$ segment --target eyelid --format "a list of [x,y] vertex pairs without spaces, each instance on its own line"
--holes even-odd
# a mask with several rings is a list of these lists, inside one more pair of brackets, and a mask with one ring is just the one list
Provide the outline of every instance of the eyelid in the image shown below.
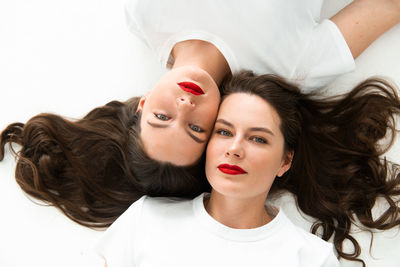
[[[189,124],[189,126],[190,130],[191,130],[197,133],[202,133],[206,131],[201,127],[197,125],[191,124]],[[197,127],[201,130],[197,131],[192,128],[192,126]]]
[[[218,128],[220,129],[216,129],[215,132],[216,133],[222,136],[228,137],[229,136],[233,136],[233,133],[232,135],[231,131],[228,130],[223,128]],[[229,133],[229,135],[224,135],[220,133],[223,131]]]
[[[154,112],[156,113],[153,113],[155,118],[161,121],[167,121],[171,119],[171,117],[167,115],[160,112],[161,113]],[[159,115],[167,117],[167,119],[165,120],[161,119],[160,117],[159,119]]]
[[[269,143],[267,139],[261,136],[251,136],[249,139],[254,142],[260,144],[267,144]],[[258,142],[253,139],[258,138],[263,140],[263,142]]]

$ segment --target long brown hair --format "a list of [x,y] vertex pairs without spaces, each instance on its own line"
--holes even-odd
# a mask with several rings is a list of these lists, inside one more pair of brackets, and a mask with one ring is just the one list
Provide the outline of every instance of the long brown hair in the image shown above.
[[[388,229],[400,224],[398,203],[395,199],[400,193],[399,185],[400,181],[399,166],[380,158],[394,141],[396,131],[394,117],[400,114],[400,101],[394,88],[382,79],[369,79],[357,86],[349,93],[338,97],[322,98],[315,95],[301,93],[297,87],[276,76],[270,75],[256,76],[250,72],[244,72],[223,83],[224,93],[229,94],[238,91],[257,94],[274,106],[281,118],[281,129],[285,139],[286,149],[295,151],[292,167],[285,175],[275,181],[272,191],[288,190],[296,195],[299,208],[305,213],[317,219],[311,230],[314,234],[320,229],[323,239],[328,240],[333,236],[333,242],[340,257],[360,261],[360,246],[350,233],[351,224],[358,219],[366,228]],[[136,112],[139,99],[135,98],[123,103],[114,101],[102,107],[96,108],[81,120],[70,121],[52,114],[41,114],[24,123],[12,123],[0,135],[0,161],[4,155],[5,143],[18,143],[21,147],[17,154],[16,180],[26,193],[57,207],[71,219],[85,226],[94,227],[108,226],[136,200],[143,195],[160,196],[193,197],[210,188],[204,176],[204,157],[195,166],[179,167],[151,160],[143,151],[140,140],[140,113]],[[371,210],[378,197],[383,197],[388,203],[388,209],[377,219],[373,219]],[[342,246],[346,239],[354,245],[354,253],[344,253]],[[377,144],[385,136],[391,137],[385,146]]]
[[[282,177],[275,180],[271,193],[281,190],[288,190],[296,196],[298,207],[305,213],[317,219],[311,230],[314,234],[321,231],[323,240],[328,240],[333,236],[333,242],[339,257],[364,263],[359,257],[361,249],[356,239],[351,236],[350,227],[357,220],[370,229],[389,229],[400,224],[398,201],[400,193],[400,166],[379,157],[388,150],[395,140],[395,115],[400,115],[400,102],[395,88],[384,80],[376,78],[366,80],[344,95],[326,98],[313,94],[301,93],[297,87],[274,75],[255,76],[252,72],[245,72],[235,76],[228,82],[224,84],[223,91],[225,95],[240,92],[255,94],[261,97],[274,107],[281,119],[281,130],[284,136],[286,149],[295,151],[291,168]],[[372,217],[372,209],[378,197],[383,197],[389,206],[377,220]],[[351,253],[343,252],[343,242],[346,240],[351,241],[355,250]],[[386,136],[390,137],[386,143],[379,146],[378,142]]]
[[16,153],[18,159],[15,174],[16,180],[22,189],[28,194],[60,209],[64,214],[77,223],[90,227],[107,227],[134,202],[143,195],[192,198],[205,191],[210,191],[210,186],[204,177],[204,155],[194,166],[178,167],[168,163],[164,163],[153,160],[147,156],[142,147],[140,140],[140,112],[136,112],[139,98],[134,98],[124,103],[115,101],[93,110],[82,119],[75,121],[70,121],[53,114],[40,114],[29,120],[26,124],[20,123],[12,123],[1,133],[0,142],[0,161],[4,156],[4,147],[6,143],[18,143],[22,149]]

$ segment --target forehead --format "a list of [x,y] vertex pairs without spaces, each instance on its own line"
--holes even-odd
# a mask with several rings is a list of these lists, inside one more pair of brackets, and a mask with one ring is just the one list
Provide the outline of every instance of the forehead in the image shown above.
[[269,125],[274,124],[279,127],[280,123],[280,119],[278,114],[274,108],[267,102],[259,96],[253,94],[241,93],[234,93],[226,97],[221,104],[218,116],[218,118],[222,118],[231,120],[234,124],[234,122],[242,124],[265,124]]
[[176,125],[168,128],[154,128],[146,123],[143,123],[141,129],[141,139],[145,152],[151,158],[163,162],[168,162],[178,166],[185,166],[193,164],[199,159],[203,152],[206,144],[200,144],[196,142],[190,137],[187,134],[183,128]]

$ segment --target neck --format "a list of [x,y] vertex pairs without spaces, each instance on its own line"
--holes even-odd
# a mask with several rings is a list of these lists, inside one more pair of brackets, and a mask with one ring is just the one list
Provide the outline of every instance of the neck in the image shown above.
[[217,221],[229,227],[239,229],[248,229],[260,227],[271,221],[271,218],[265,209],[265,203],[266,195],[248,199],[231,197],[220,194],[213,189],[209,199],[205,200],[205,207],[208,213]]
[[230,74],[230,69],[228,64],[225,58],[219,50],[215,46],[210,43],[204,41],[198,40],[188,40],[177,43],[174,47],[172,51],[172,55],[174,58],[174,63],[172,67],[173,68],[185,66],[196,66],[201,68],[209,73],[216,83],[219,86],[225,77]]

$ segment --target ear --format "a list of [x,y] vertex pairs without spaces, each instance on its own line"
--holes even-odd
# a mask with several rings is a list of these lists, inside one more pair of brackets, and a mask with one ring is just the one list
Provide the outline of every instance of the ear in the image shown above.
[[282,165],[277,174],[278,177],[280,177],[290,169],[291,165],[294,155],[294,151],[290,151],[288,152],[287,152],[282,164]]
[[146,99],[147,95],[143,96],[142,96],[139,101],[139,104],[138,104],[136,112],[144,110],[143,109],[143,107],[146,101]]

